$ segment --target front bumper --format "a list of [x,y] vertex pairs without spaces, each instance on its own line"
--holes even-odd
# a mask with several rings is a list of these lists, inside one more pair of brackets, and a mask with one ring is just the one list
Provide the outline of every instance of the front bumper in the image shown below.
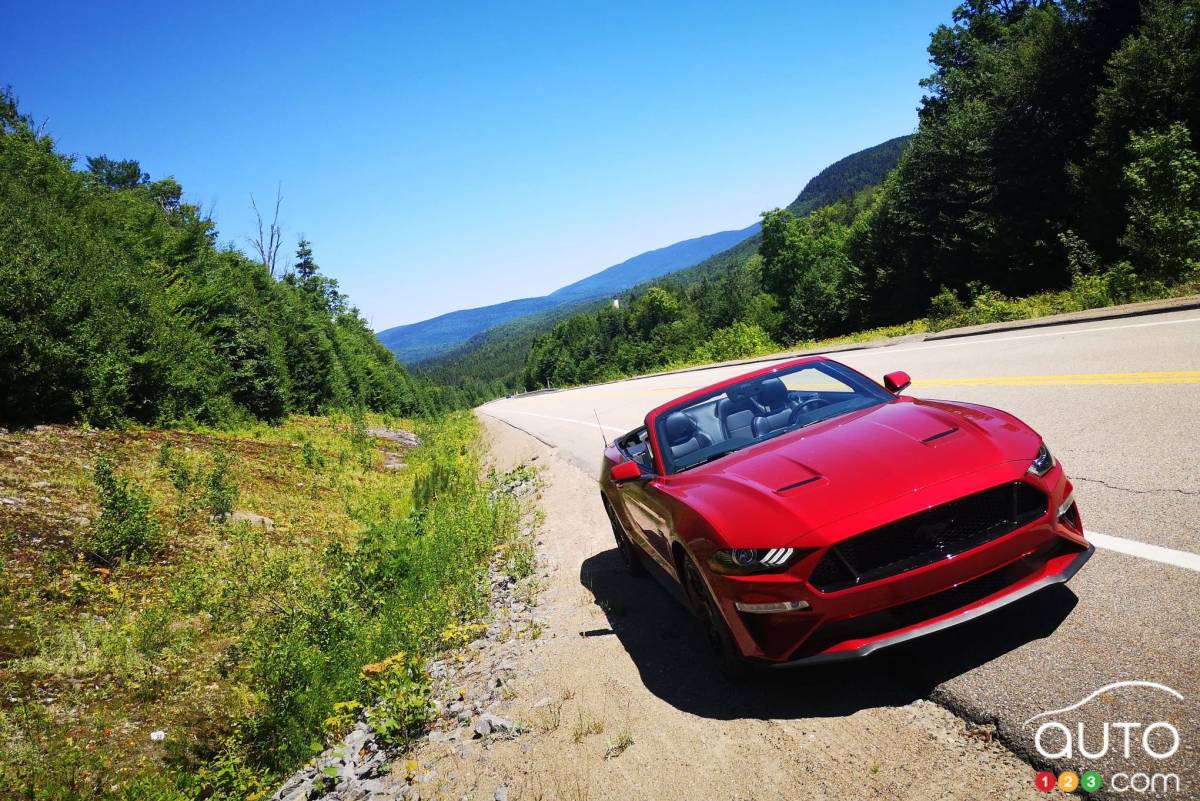
[[[862,658],[875,651],[967,622],[1055,584],[1068,582],[1090,557],[1094,549],[1084,538],[1077,508],[1068,503],[1073,489],[1059,466],[1043,479],[1029,478],[1047,497],[1046,514],[1009,533],[940,561],[848,588],[819,591],[807,578],[825,550],[817,546],[782,573],[747,576],[708,576],[714,594],[743,657],[766,666],[808,665]],[[936,503],[1023,477],[1014,467],[987,470],[943,488]],[[893,509],[875,509],[845,520],[826,542],[864,530],[893,514]],[[788,600],[809,602],[806,609],[748,614],[747,606],[768,605]]]
[[1089,544],[1085,550],[1074,555],[1061,571],[1042,576],[999,594],[974,606],[952,612],[905,629],[881,636],[856,647],[848,647],[791,659],[787,661],[766,663],[773,668],[784,668],[817,665],[856,659],[868,656],[876,651],[956,626],[992,612],[1055,584],[1067,583],[1094,553],[1094,546]]

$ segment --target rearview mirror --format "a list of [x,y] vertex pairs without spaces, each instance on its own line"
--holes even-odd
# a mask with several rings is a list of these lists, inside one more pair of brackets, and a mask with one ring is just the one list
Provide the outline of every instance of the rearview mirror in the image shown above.
[[638,464],[632,461],[625,461],[613,466],[610,471],[611,479],[616,483],[621,483],[639,479],[641,476],[641,470]]
[[911,378],[905,371],[896,371],[884,375],[884,384],[887,390],[895,394],[901,392],[911,384]]

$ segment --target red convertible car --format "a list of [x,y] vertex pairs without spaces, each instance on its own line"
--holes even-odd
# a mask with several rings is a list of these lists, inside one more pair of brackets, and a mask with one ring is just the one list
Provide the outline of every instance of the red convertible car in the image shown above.
[[623,562],[637,575],[650,559],[678,583],[704,626],[723,673],[741,676],[750,664],[797,665],[863,657],[879,649],[965,622],[1072,576],[1091,555],[1068,478],[1035,431],[1007,412],[973,404],[919,399],[898,394],[911,383],[903,371],[886,375],[883,387],[843,364],[817,356],[777,364],[703,388],[649,411],[644,426],[619,437],[605,449],[601,480],[602,497]]

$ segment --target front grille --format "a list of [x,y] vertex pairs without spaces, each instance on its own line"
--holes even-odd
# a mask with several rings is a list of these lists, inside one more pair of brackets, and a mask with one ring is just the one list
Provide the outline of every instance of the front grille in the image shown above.
[[1023,482],[1012,482],[946,503],[845,540],[830,548],[810,576],[810,582],[821,592],[830,592],[888,577],[957,555],[1016,530],[1046,514],[1048,510],[1048,497],[1037,488]]

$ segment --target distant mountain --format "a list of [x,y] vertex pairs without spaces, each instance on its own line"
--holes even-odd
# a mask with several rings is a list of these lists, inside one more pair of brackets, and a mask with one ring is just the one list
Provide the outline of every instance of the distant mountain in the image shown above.
[[636,285],[694,265],[714,254],[728,249],[758,232],[761,225],[757,222],[745,229],[721,232],[687,240],[641,254],[557,290],[546,296],[513,300],[487,306],[451,312],[420,322],[395,327],[379,332],[376,337],[404,363],[412,364],[444,354],[485,330],[525,316],[620,293]]
[[[543,335],[560,319],[578,313],[593,313],[603,305],[594,299],[543,308],[487,329],[425,361],[420,366],[421,372],[444,384],[470,389],[474,403],[522,387],[522,373],[531,345],[537,337]],[[843,158],[825,168],[810,180],[788,208],[801,216],[882,182],[887,173],[896,165],[910,137],[901,136]],[[620,292],[609,290],[614,296],[643,290],[650,282],[688,285],[735,268],[757,253],[761,240],[757,225],[731,234],[744,236],[729,247],[683,269],[653,276]],[[609,271],[603,271],[579,283],[602,279]],[[623,264],[637,263],[639,256]]]

